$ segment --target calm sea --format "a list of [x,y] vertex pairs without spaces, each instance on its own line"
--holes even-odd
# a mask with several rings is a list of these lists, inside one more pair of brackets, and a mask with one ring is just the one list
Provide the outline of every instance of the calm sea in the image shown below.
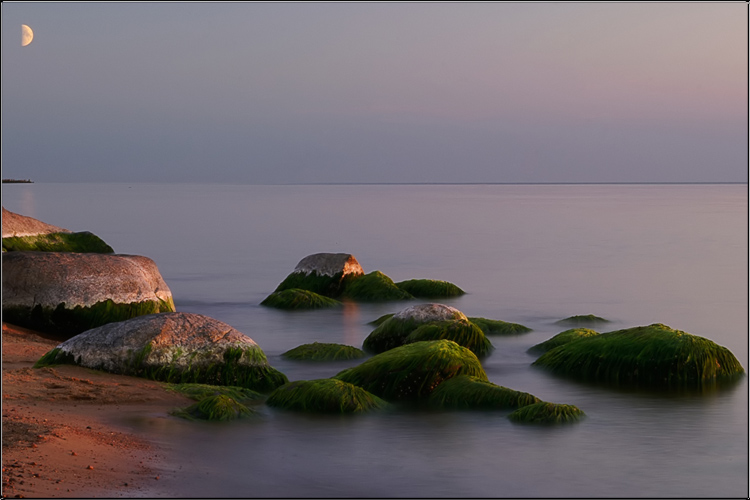
[[315,341],[360,345],[372,328],[366,322],[414,303],[366,304],[328,311],[283,312],[258,305],[306,254],[341,251],[354,254],[366,271],[380,270],[394,279],[429,278],[453,281],[469,293],[444,302],[470,315],[521,323],[535,331],[514,337],[491,337],[496,350],[483,363],[491,381],[557,403],[574,404],[586,412],[588,418],[574,425],[541,427],[512,424],[504,412],[433,412],[401,411],[361,416],[311,416],[264,409],[260,418],[224,424],[190,423],[166,415],[123,415],[119,425],[148,434],[165,447],[171,465],[148,495],[175,497],[748,497],[748,379],[729,389],[701,394],[670,394],[614,390],[563,380],[533,368],[526,349],[564,330],[553,322],[575,314],[594,314],[612,320],[606,331],[658,322],[707,338],[729,348],[748,370],[748,185],[342,185],[276,186],[157,184],[3,184],[3,204],[7,209],[76,231],[93,231],[121,253],[145,255],[155,260],[181,311],[205,314],[224,321],[256,340],[274,365],[292,380],[330,377],[354,362],[314,364],[285,361],[279,355],[294,346]]

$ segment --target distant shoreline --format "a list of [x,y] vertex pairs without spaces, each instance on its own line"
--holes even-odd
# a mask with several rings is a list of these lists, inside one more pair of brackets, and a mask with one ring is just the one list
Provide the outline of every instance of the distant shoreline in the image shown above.
[[24,179],[26,180],[12,179],[2,179],[2,183],[33,183],[33,181],[32,180]]

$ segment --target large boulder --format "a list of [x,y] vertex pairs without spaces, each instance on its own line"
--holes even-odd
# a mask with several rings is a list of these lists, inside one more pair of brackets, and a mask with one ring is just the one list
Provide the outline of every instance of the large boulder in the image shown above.
[[114,373],[143,377],[171,383],[193,383],[243,387],[261,392],[269,392],[288,382],[287,377],[270,366],[263,351],[253,340],[225,323],[203,315],[177,312],[147,315],[91,329],[63,342],[37,362],[37,367],[60,363],[73,364]]
[[355,277],[364,275],[364,271],[354,256],[347,253],[318,253],[306,257],[301,260],[290,275],[276,288],[275,292],[296,288],[313,292],[334,299],[340,295],[348,281]]
[[143,256],[52,252],[9,252],[2,255],[2,309],[4,321],[22,326],[64,335],[69,337],[94,327],[142,315],[175,310],[172,295],[153,260]]
[[97,236],[88,231],[76,232],[42,222],[36,219],[11,212],[2,207],[2,234],[3,252],[20,251],[73,252],[114,253],[113,249]]
[[727,349],[707,339],[676,330],[662,324],[651,325],[632,328],[578,338],[553,348],[542,355],[533,364],[547,369],[554,373],[588,381],[629,386],[679,388],[713,385],[719,382],[735,380],[745,372],[736,357]]

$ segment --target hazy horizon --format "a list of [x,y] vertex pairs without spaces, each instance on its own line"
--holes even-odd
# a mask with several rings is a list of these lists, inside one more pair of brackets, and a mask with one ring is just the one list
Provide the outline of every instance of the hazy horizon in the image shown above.
[[[2,3],[2,177],[47,182],[161,182],[270,184],[455,184],[748,183],[748,5],[744,3],[259,3]],[[35,35],[29,46],[21,47],[21,24],[30,26]]]

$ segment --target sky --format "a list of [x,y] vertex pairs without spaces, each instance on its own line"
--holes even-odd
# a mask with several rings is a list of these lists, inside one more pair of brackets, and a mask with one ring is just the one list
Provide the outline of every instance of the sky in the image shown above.
[[[468,3],[225,2],[28,3],[2,2],[1,74],[2,78],[2,176],[45,182],[209,182],[263,184],[346,183],[748,182],[748,6],[745,2],[667,3],[482,2]],[[21,24],[29,25],[35,34],[31,45],[21,46]]]

